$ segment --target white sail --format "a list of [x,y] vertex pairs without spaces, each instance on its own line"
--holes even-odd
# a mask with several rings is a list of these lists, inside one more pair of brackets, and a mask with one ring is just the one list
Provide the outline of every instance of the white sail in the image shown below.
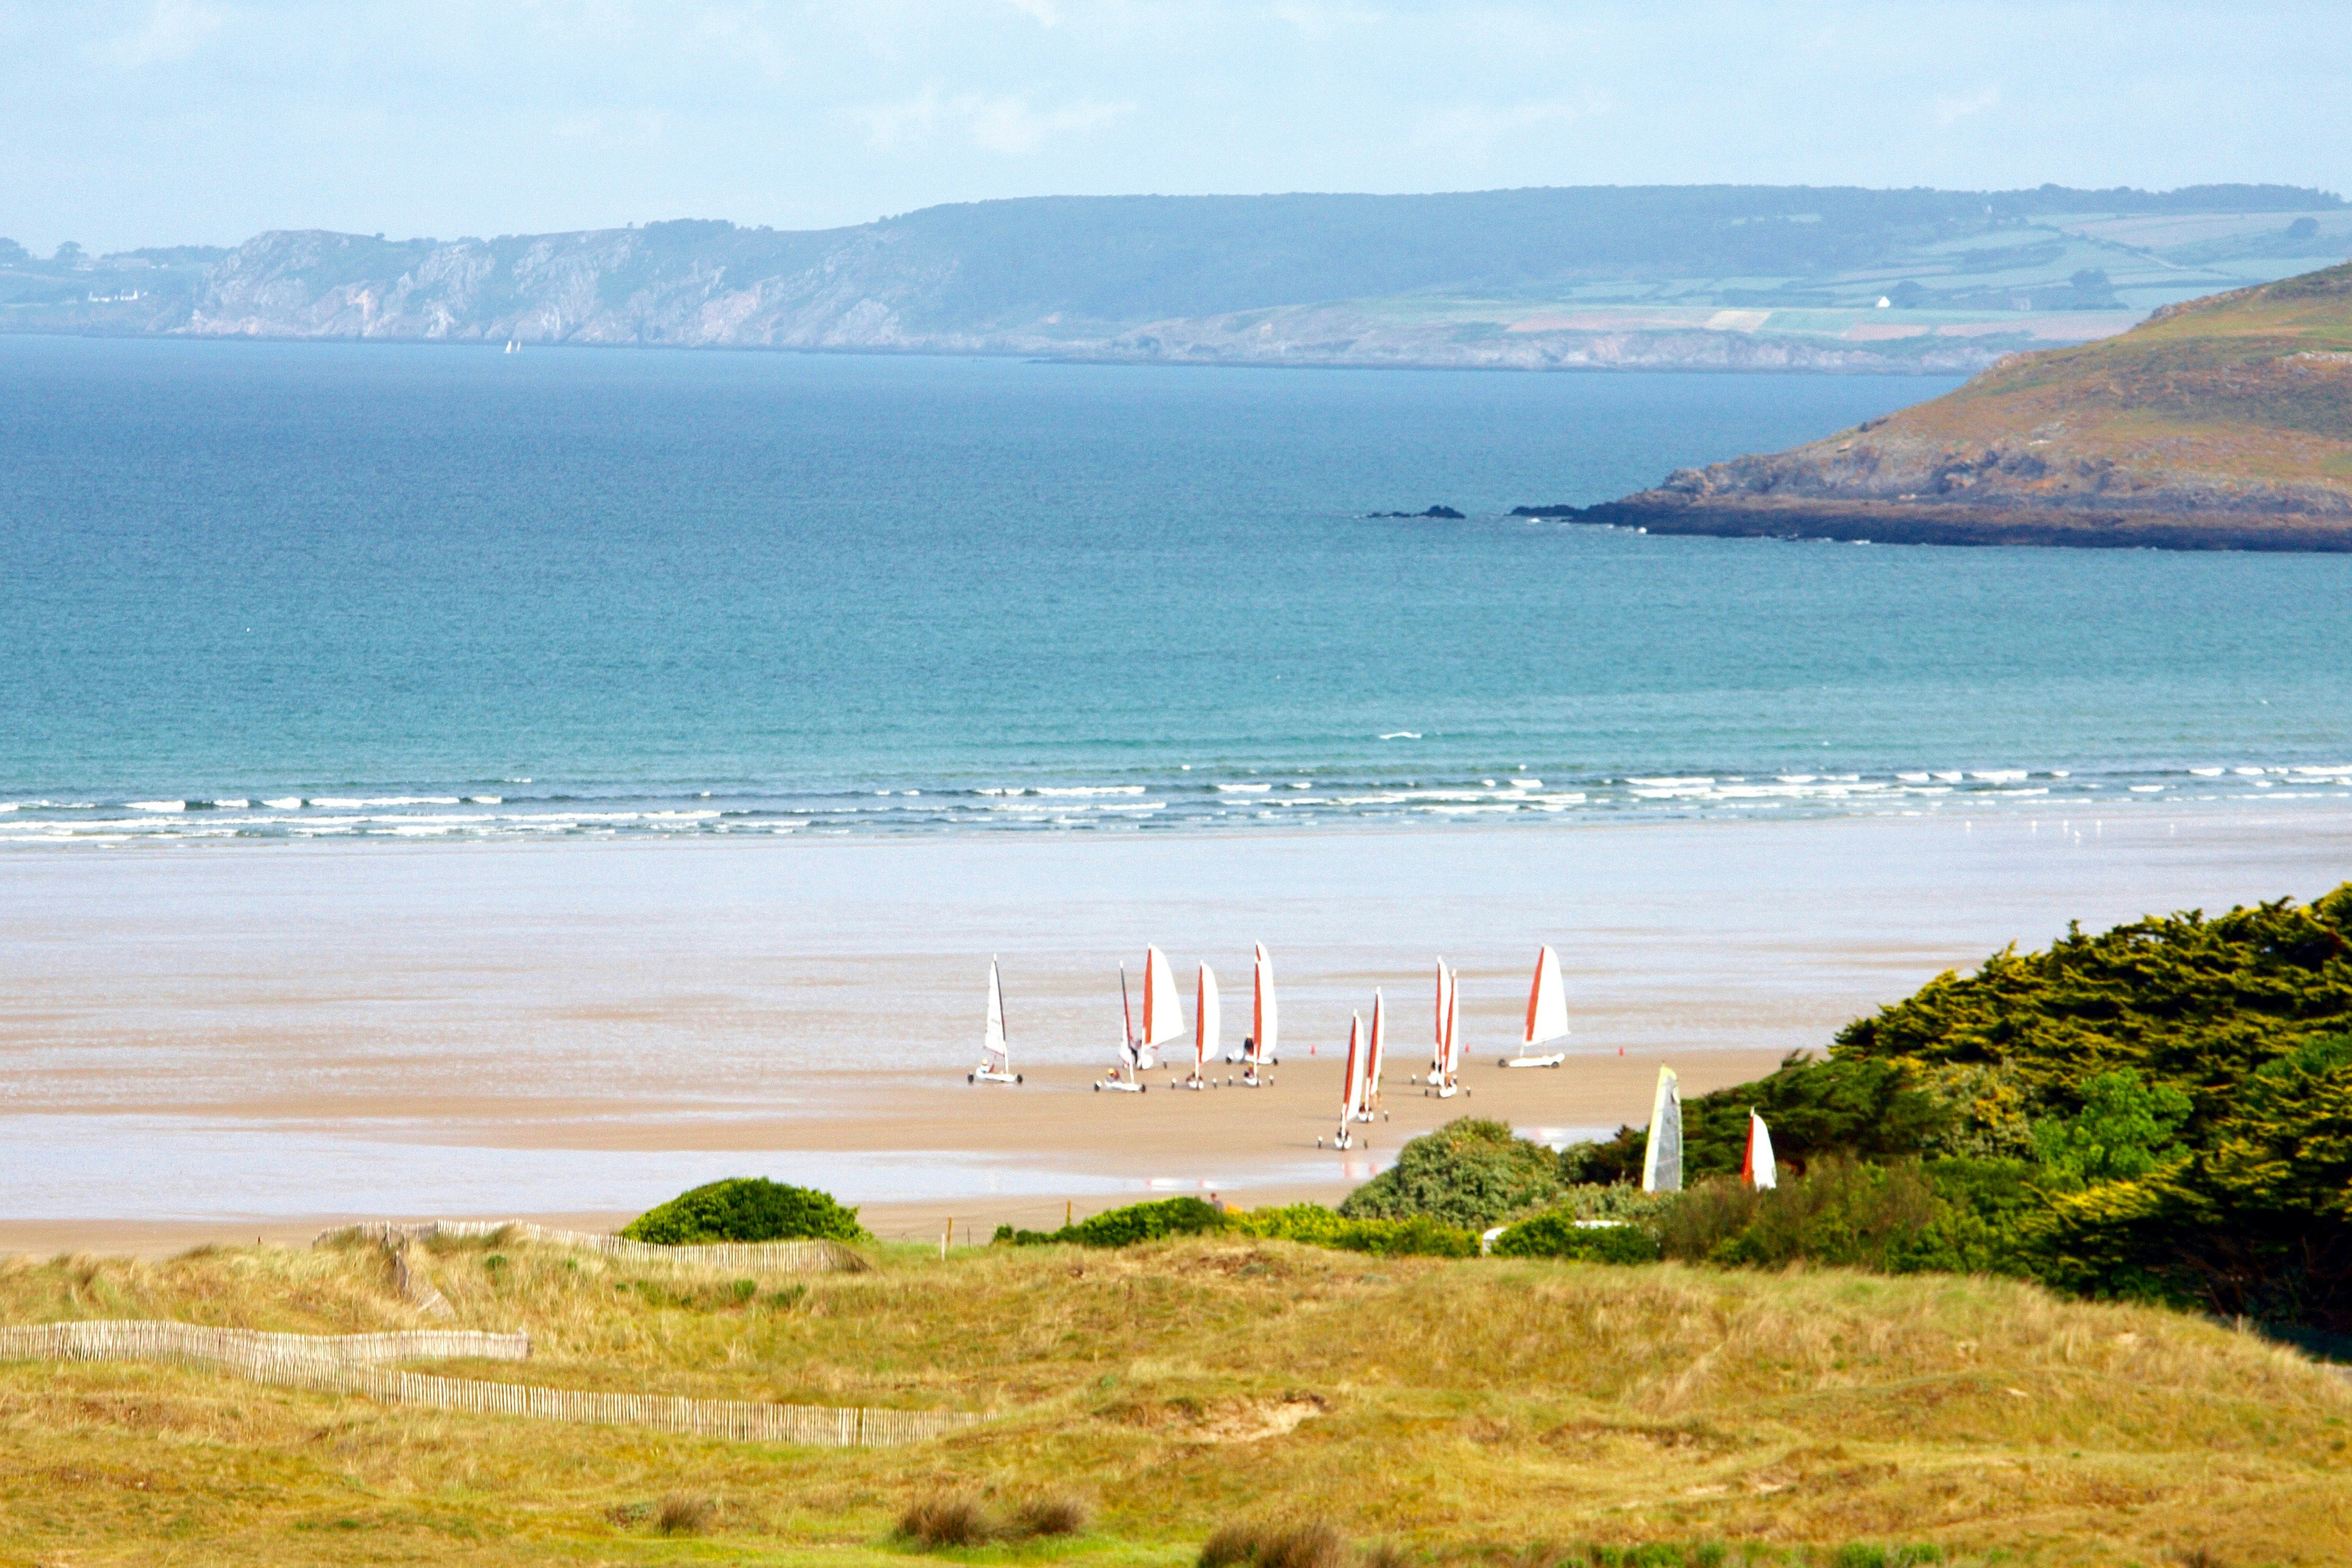
[[1643,1185],[1644,1192],[1673,1192],[1682,1190],[1682,1126],[1677,1077],[1670,1068],[1660,1068],[1646,1143]]
[[1167,957],[1155,946],[1148,944],[1142,1001],[1142,1031],[1138,1043],[1145,1051],[1179,1038],[1185,1028],[1178,992]]
[[1384,998],[1377,986],[1367,1052],[1368,1058],[1362,1105],[1363,1119],[1370,1121],[1380,1100],[1381,1076],[1384,1059],[1386,1027]]
[[1204,963],[1200,964],[1196,997],[1196,1047],[1193,1077],[1199,1079],[1209,1062],[1216,1058],[1220,1045],[1221,1023],[1221,1004],[1216,978],[1211,967]]
[[992,959],[989,973],[987,1016],[984,1027],[983,1048],[990,1065],[1002,1070],[1009,1065],[1009,1049],[1005,1027],[1001,982],[997,960]]
[[1253,1023],[1254,1063],[1261,1066],[1273,1062],[1276,1054],[1277,1018],[1274,968],[1267,949],[1260,942],[1255,945]]
[[1567,1036],[1570,1030],[1565,996],[1557,955],[1549,944],[1541,945],[1528,999],[1522,1049],[1531,1051],[1536,1046]]
[[1758,1191],[1774,1189],[1777,1185],[1777,1165],[1768,1125],[1751,1107],[1748,1142],[1742,1173]]

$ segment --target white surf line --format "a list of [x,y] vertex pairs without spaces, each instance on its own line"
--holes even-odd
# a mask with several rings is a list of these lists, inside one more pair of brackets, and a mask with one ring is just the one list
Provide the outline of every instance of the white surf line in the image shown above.
[[314,1237],[314,1248],[348,1237],[388,1246],[399,1240],[429,1240],[437,1236],[468,1240],[505,1237],[520,1242],[592,1251],[623,1261],[682,1265],[785,1273],[862,1272],[871,1266],[851,1247],[831,1239],[674,1246],[643,1243],[614,1235],[555,1229],[519,1221],[436,1221],[410,1225],[366,1224],[331,1228]]
[[528,1334],[457,1331],[408,1331],[352,1335],[307,1335],[209,1327],[163,1321],[86,1321],[0,1328],[0,1360],[163,1361],[194,1364],[271,1384],[336,1393],[356,1393],[381,1402],[475,1414],[509,1415],[594,1425],[642,1426],[690,1435],[833,1447],[898,1446],[942,1436],[983,1419],[964,1412],[777,1405],[645,1394],[621,1394],[467,1380],[387,1370],[382,1362],[455,1357],[524,1361],[531,1352]]

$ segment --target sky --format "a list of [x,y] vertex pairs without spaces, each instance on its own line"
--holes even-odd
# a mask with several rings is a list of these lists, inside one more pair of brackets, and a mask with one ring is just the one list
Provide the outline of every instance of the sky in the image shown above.
[[1431,191],[1593,184],[1796,183],[1961,188],[2271,182],[2352,190],[2352,49],[2336,4],[1883,0],[1875,4],[1360,4],[1289,0],[866,0],[834,5],[732,0],[0,0],[0,233],[45,255],[68,239],[97,251],[174,243],[233,244],[269,227],[441,237],[582,229],[688,216],[798,229],[855,224],[937,203],[1049,194]]

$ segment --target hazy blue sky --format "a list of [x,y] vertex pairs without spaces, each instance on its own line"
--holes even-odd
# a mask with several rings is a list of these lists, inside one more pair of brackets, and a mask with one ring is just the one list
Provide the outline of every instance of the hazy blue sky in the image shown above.
[[855,5],[734,3],[184,0],[0,0],[0,232],[44,251],[68,238],[95,249],[176,241],[230,243],[268,226],[446,236],[573,228],[689,216],[794,227],[847,224],[939,202],[1047,193],[1438,190],[1589,183],[1790,182],[1976,187],[2254,181],[2352,185],[2352,48],[2338,4],[2053,3],[1437,5],[1211,0],[866,0]]

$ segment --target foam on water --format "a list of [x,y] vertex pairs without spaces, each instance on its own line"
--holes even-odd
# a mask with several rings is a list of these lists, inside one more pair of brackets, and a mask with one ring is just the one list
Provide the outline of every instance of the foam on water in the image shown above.
[[1308,824],[1710,817],[1767,809],[1799,815],[1997,814],[2070,803],[2119,812],[2145,810],[2168,803],[2352,799],[2352,765],[2303,765],[2277,770],[2103,772],[1986,768],[1946,783],[1948,773],[1906,768],[1877,775],[1778,774],[1762,783],[1734,772],[1667,775],[1527,776],[1402,781],[1336,777],[1318,794],[1307,781],[1288,781],[1286,794],[1261,781],[1174,776],[1114,784],[959,786],[948,782],[846,795],[721,795],[697,790],[688,799],[627,796],[564,801],[428,794],[338,797],[277,797],[243,810],[232,797],[199,812],[190,800],[59,804],[36,799],[8,803],[0,842],[119,843],[132,839],[457,837],[470,838],[792,833],[814,827],[867,836],[952,831],[1158,831]]

